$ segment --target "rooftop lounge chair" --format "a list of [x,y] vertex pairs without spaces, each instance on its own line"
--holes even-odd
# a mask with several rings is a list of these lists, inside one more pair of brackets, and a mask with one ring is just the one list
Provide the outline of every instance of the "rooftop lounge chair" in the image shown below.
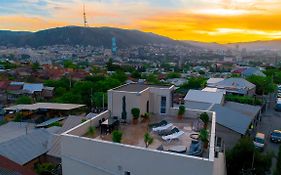
[[180,132],[177,132],[173,134],[165,136],[162,136],[162,139],[166,141],[171,141],[177,139],[182,135],[185,133],[182,131],[178,131]]
[[193,140],[190,146],[190,148],[188,154],[189,155],[197,156],[201,156],[203,152],[203,145],[201,141],[197,141]]
[[151,128],[155,128],[166,125],[169,123],[165,120],[160,121],[162,122],[151,124],[148,126]]
[[155,128],[152,128],[153,131],[158,132],[165,130],[173,126],[173,124],[169,123],[169,124]]
[[161,136],[165,136],[173,134],[180,131],[177,127],[175,127],[170,130],[166,130],[160,131],[157,133]]

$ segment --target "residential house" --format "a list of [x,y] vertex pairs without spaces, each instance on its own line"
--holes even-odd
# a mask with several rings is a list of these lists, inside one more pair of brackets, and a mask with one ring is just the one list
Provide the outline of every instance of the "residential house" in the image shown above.
[[227,94],[234,94],[243,95],[247,95],[251,96],[255,94],[256,88],[256,86],[243,78],[229,78],[225,79],[216,83],[209,85],[207,85],[208,87],[213,88],[221,89],[225,90]]
[[249,135],[253,135],[255,131],[257,123],[260,119],[261,107],[259,106],[255,106],[233,102],[226,102],[224,98],[225,92],[210,92],[204,91],[190,90],[187,94],[185,98],[185,107],[188,109],[196,109],[206,111],[211,111],[216,113],[216,131],[217,143],[220,148],[223,144],[227,148],[232,148],[242,136]]
[[255,76],[259,76],[266,77],[266,76],[260,69],[252,67],[250,67],[248,68],[241,73],[242,77],[249,77],[254,75]]
[[0,156],[0,174],[3,175],[36,175],[36,173],[30,169],[23,166],[3,156]]
[[24,135],[19,136],[15,138],[0,143],[0,155],[6,157],[20,165],[22,165],[31,169],[33,169],[35,164],[39,162],[43,163],[44,161],[45,163],[46,158],[45,154],[46,154],[49,148],[48,149],[48,144],[50,144],[51,136],[51,134],[44,129],[36,129]]

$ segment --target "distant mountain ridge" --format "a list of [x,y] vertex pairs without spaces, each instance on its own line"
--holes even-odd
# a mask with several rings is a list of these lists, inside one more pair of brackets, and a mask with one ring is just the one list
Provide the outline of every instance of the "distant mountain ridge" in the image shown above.
[[66,27],[55,28],[34,32],[27,32],[5,31],[0,31],[0,45],[21,47],[26,46],[36,47],[54,45],[83,45],[102,46],[106,48],[111,48],[112,37],[115,37],[117,41],[117,47],[122,48],[126,48],[132,46],[154,44],[187,45],[183,43],[166,37],[165,37],[151,33],[147,33],[135,30],[129,30],[116,28],[104,27],[94,28],[90,28],[71,26]]
[[281,50],[281,39],[276,39],[278,40],[272,40],[245,42],[232,43],[226,44],[212,43],[192,41],[182,41],[184,42],[197,47],[204,48],[202,49],[219,50],[217,49],[226,50],[231,48],[233,49],[237,47],[237,45],[239,45],[239,49],[243,49],[244,48],[248,50]]

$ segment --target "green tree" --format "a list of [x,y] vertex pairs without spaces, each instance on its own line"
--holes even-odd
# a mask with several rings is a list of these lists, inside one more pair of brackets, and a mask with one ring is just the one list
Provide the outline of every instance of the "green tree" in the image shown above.
[[40,67],[40,65],[36,60],[36,62],[32,64],[32,69],[33,71],[37,71]]
[[55,169],[56,165],[51,163],[41,163],[43,164],[38,164],[35,168],[36,173],[40,175],[52,174],[50,173]]
[[[105,104],[106,106],[107,104],[107,93],[101,92],[95,92],[92,97],[93,103],[94,106],[97,107],[103,107],[103,101]],[[103,97],[104,98],[104,102],[103,99]]]
[[247,78],[248,81],[256,85],[256,93],[260,95],[262,95],[274,92],[276,90],[276,86],[272,81],[272,79],[268,77],[257,76],[253,75],[255,76],[251,76]]
[[21,96],[17,98],[16,103],[17,104],[32,104],[33,101],[31,97],[27,96]]
[[77,65],[75,64],[70,60],[66,60],[63,62],[64,68],[68,68],[77,69]]
[[277,157],[276,168],[274,172],[274,175],[281,175],[281,145],[279,148],[279,152],[277,156],[279,157]]
[[176,78],[180,78],[181,77],[180,73],[176,72],[171,72],[167,74],[167,78],[169,79]]
[[153,138],[149,133],[145,133],[144,137],[144,141],[147,149],[149,146],[150,145],[152,144],[154,139]]
[[140,79],[141,77],[141,73],[140,75],[139,71],[136,70],[132,72],[131,77],[133,78]]
[[66,93],[60,97],[54,99],[55,102],[62,103],[82,103],[82,99],[80,94],[75,94],[71,92],[68,92]]
[[187,83],[183,84],[180,88],[185,89],[200,89],[205,87],[206,85],[207,80],[203,77],[199,77],[195,78],[193,77],[189,79]]
[[122,83],[123,83],[127,80],[128,76],[123,72],[125,71],[123,71],[117,70],[119,71],[115,71],[117,72],[115,73],[110,77],[117,80],[121,82]]
[[157,76],[153,74],[150,74],[146,77],[146,81],[151,84],[159,84],[160,82],[157,77]]
[[265,175],[267,171],[269,171],[271,166],[271,162],[272,154],[268,153],[264,154],[255,149],[255,147],[250,137],[244,137],[239,140],[239,141],[232,149],[227,151],[226,154],[227,174],[230,175],[235,175],[247,172],[248,171],[252,171],[253,174],[260,175]]

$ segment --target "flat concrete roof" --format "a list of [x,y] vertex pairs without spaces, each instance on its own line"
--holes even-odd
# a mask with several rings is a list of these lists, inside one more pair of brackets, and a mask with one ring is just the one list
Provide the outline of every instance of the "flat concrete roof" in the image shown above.
[[82,104],[74,104],[56,103],[34,103],[36,104],[24,105],[16,105],[5,108],[5,110],[10,110],[14,111],[19,110],[36,110],[40,109],[59,110],[71,110],[80,108],[86,106]]
[[129,83],[131,84],[126,84],[113,89],[111,90],[118,91],[133,92],[140,92],[150,87],[161,88],[166,88],[168,89],[172,86],[156,85],[141,84],[135,83]]

